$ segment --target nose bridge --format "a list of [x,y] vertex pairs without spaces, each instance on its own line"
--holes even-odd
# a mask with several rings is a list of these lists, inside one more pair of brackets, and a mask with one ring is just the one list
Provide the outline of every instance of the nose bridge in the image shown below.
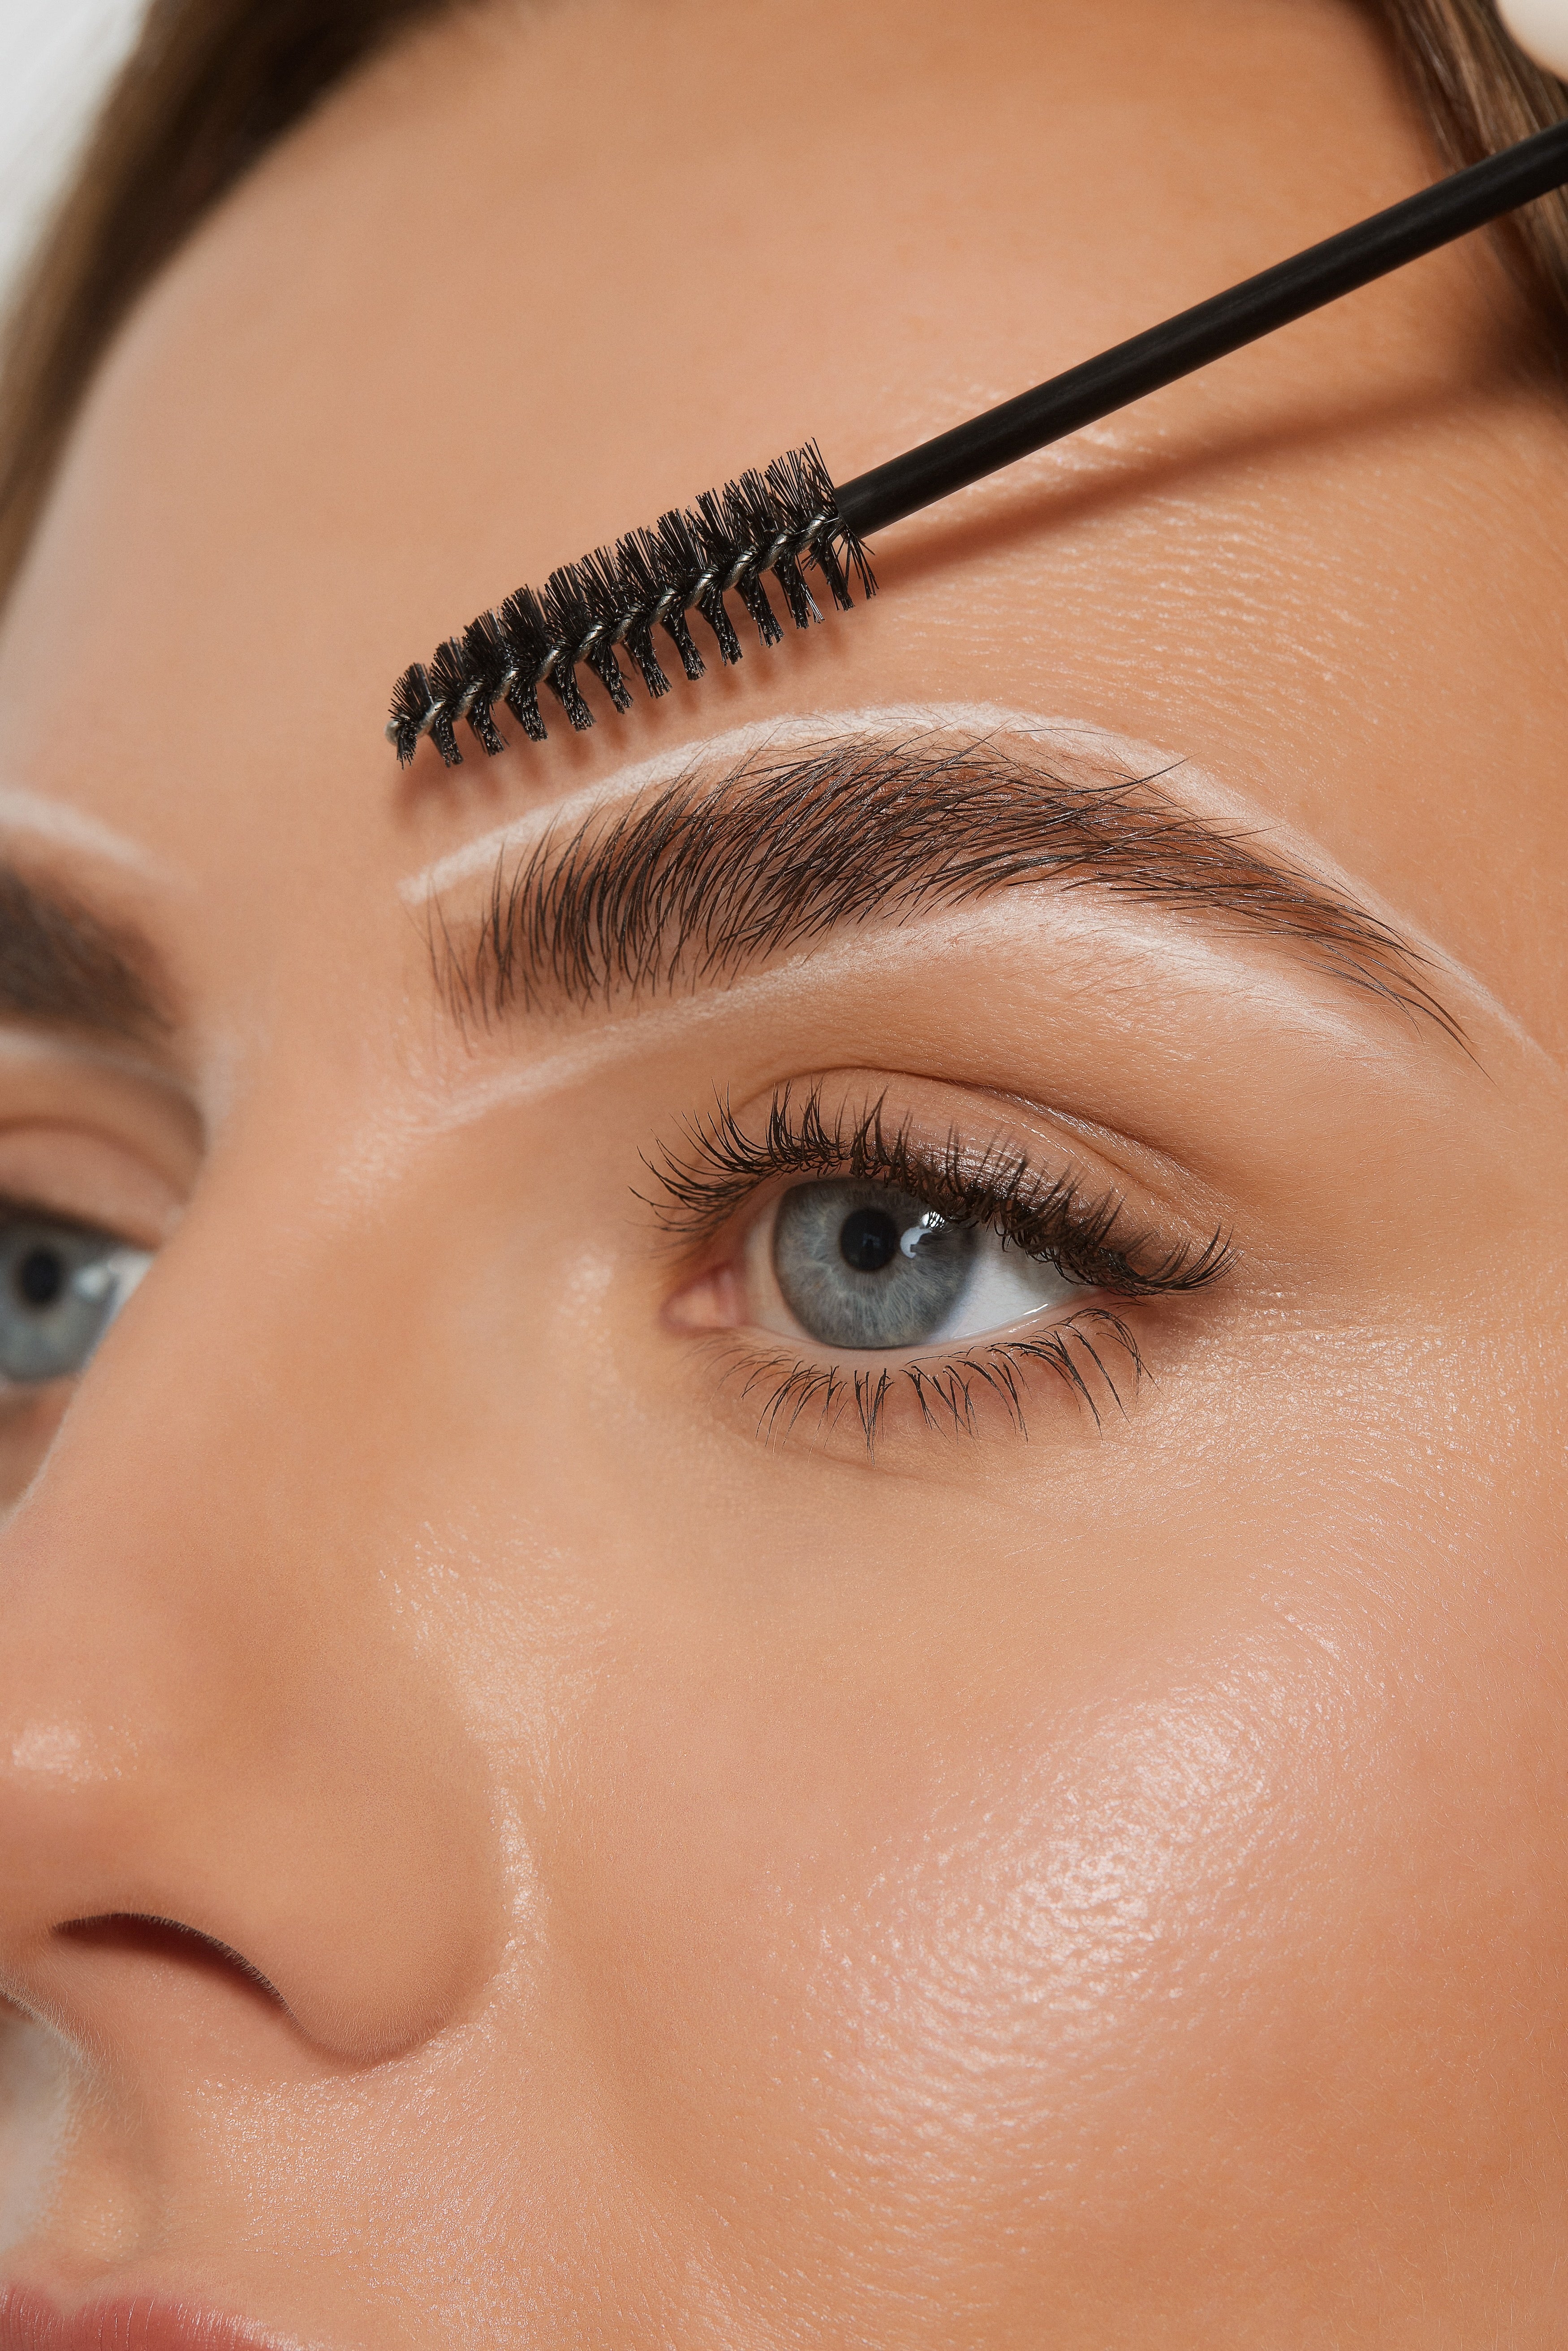
[[416,1649],[396,1613],[398,1536],[387,1499],[398,1485],[399,1410],[374,1327],[380,1285],[306,1236],[284,1265],[243,1261],[225,1241],[233,1223],[215,1216],[189,1223],[96,1358],[40,1475],[0,1539],[0,1982],[30,1970],[68,1922],[126,1913],[176,1922],[230,1948],[269,1980],[311,2041],[361,2059],[411,2044],[465,2004],[482,1981],[496,1928],[497,1879],[482,1759],[429,1647]]

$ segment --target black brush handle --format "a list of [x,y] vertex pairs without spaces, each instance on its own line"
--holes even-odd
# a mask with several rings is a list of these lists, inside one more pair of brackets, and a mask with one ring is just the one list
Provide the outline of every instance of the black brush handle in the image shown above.
[[1029,391],[836,487],[838,509],[854,532],[865,537],[1568,182],[1568,121],[1563,121],[1457,173]]

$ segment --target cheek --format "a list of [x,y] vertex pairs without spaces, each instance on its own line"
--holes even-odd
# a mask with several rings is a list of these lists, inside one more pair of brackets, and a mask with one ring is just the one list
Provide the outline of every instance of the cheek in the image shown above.
[[1006,2342],[1050,2292],[1111,2325],[1206,2303],[1210,2263],[1236,2272],[1238,2242],[1309,2299],[1325,2229],[1380,2266],[1428,2259],[1457,2203],[1488,2226],[1475,2184],[1541,2160],[1563,2072],[1552,1979],[1562,1903],[1542,1901],[1529,1737],[1500,1680],[1485,1759],[1453,1741],[1456,1684],[1430,1672],[1406,1627],[1396,1638],[1326,1607],[1322,1625],[1239,1603],[1222,1639],[1122,1659],[1091,1696],[1081,1667],[1055,1687],[1048,1653],[985,1686],[957,1664],[946,1688],[925,1671],[855,1694],[841,1669],[801,1677],[760,1657],[617,1703],[576,1796],[592,1810],[591,1868],[549,1861],[605,2064],[653,2163],[742,2230],[748,2257],[798,2326],[818,2294],[824,2325],[858,2311],[873,2335],[910,2296],[961,2297]]

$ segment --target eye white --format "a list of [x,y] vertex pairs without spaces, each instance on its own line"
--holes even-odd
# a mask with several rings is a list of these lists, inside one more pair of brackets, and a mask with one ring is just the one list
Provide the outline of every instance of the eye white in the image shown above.
[[1071,1280],[1050,1260],[1032,1257],[994,1231],[982,1235],[965,1292],[931,1340],[933,1344],[952,1343],[1001,1332],[1033,1316],[1067,1308],[1084,1295],[1082,1286]]

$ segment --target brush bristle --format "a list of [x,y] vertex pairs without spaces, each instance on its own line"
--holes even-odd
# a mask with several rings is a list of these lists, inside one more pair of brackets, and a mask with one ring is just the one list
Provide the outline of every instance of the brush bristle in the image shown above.
[[785,633],[761,577],[771,571],[794,627],[803,630],[822,617],[800,567],[815,569],[840,611],[852,608],[852,578],[864,597],[876,592],[864,546],[840,515],[831,478],[814,444],[807,444],[661,518],[551,574],[541,595],[525,587],[441,645],[428,664],[412,664],[396,683],[386,733],[402,765],[410,764],[422,737],[428,734],[446,766],[462,764],[455,728],[465,722],[484,751],[492,756],[506,747],[493,713],[497,700],[512,712],[531,741],[546,739],[538,691],[547,686],[575,730],[593,726],[595,716],[577,677],[580,664],[591,674],[616,713],[631,710],[634,700],[616,652],[622,646],[652,698],[668,693],[671,683],[654,651],[654,628],[663,630],[687,680],[698,680],[706,668],[685,615],[695,611],[707,626],[723,665],[739,662],[743,652],[725,598],[737,594],[767,647]]

